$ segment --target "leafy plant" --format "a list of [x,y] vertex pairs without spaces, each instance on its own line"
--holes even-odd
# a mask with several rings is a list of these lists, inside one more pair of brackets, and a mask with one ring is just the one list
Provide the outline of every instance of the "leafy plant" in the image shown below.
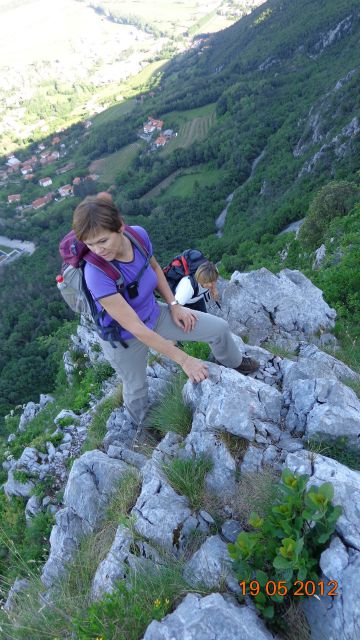
[[254,579],[258,581],[261,589],[254,597],[255,605],[267,620],[276,623],[279,608],[284,602],[287,593],[267,595],[265,588],[268,581],[282,582],[289,594],[295,580],[317,580],[318,563],[321,552],[335,529],[336,522],[341,513],[341,507],[331,505],[334,492],[332,483],[325,483],[320,486],[312,486],[308,491],[306,487],[309,477],[305,475],[294,475],[288,468],[282,473],[278,496],[264,518],[252,512],[248,523],[253,531],[240,533],[235,543],[228,545],[229,554],[234,562],[234,569],[238,579],[247,583]]
[[19,469],[14,469],[13,474],[14,480],[20,483],[25,484],[31,480],[32,479],[28,473],[24,471]]
[[179,494],[187,496],[193,509],[197,510],[201,508],[203,500],[205,479],[207,473],[212,470],[213,464],[209,457],[201,456],[195,459],[182,459],[176,458],[164,465],[163,469],[169,482],[172,486]]

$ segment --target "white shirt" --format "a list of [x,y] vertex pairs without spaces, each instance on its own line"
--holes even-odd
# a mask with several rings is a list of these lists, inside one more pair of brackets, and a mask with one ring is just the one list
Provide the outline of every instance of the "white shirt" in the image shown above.
[[194,289],[191,283],[191,280],[189,276],[186,276],[181,279],[176,288],[175,293],[175,298],[180,304],[185,305],[185,304],[194,303],[203,298],[207,301],[210,299],[209,289],[206,289],[199,284],[198,285],[198,295],[194,297]]

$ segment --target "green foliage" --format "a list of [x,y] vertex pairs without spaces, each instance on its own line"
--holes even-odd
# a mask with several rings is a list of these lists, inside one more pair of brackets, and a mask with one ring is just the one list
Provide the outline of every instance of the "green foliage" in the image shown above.
[[30,478],[29,474],[24,471],[19,469],[15,469],[13,473],[13,476],[15,481],[20,483],[25,484],[28,482],[29,482]]
[[249,524],[253,531],[240,533],[235,543],[228,545],[229,553],[234,562],[234,569],[239,582],[257,579],[262,589],[254,598],[255,605],[265,618],[275,623],[279,620],[278,613],[281,606],[286,600],[286,596],[277,594],[270,596],[265,593],[265,586],[268,580],[283,581],[290,593],[295,580],[318,580],[318,564],[321,552],[335,529],[336,522],[341,513],[341,507],[331,505],[334,493],[333,485],[329,482],[306,489],[309,477],[294,475],[289,469],[285,469],[282,474],[278,497],[263,518],[254,513],[250,515]]
[[206,343],[196,342],[185,342],[182,347],[183,351],[189,355],[196,358],[203,360],[208,360],[209,356],[211,352],[210,346]]
[[333,181],[328,183],[322,187],[311,202],[305,221],[300,230],[299,238],[306,246],[315,247],[319,246],[322,242],[329,223],[334,218],[340,216],[345,216],[352,208],[359,197],[359,188],[353,183],[342,180],[340,181]]
[[123,402],[122,391],[122,387],[119,387],[112,395],[99,403],[96,408],[90,424],[88,428],[87,437],[82,448],[82,453],[99,447],[106,433],[106,423],[112,412],[121,406]]
[[142,637],[147,627],[152,620],[161,620],[173,607],[176,599],[187,591],[186,584],[182,578],[180,570],[170,566],[154,569],[153,573],[145,573],[141,570],[135,573],[129,572],[128,581],[130,586],[120,581],[112,594],[106,594],[102,600],[91,605],[88,610],[74,618],[74,628],[78,640],[94,640],[94,638],[105,638],[109,640],[137,640]]
[[352,469],[356,470],[360,470],[360,452],[350,445],[349,445],[347,437],[343,436],[334,439],[336,440],[324,437],[316,437],[310,438],[307,442],[307,446],[309,450],[334,459]]
[[179,494],[187,496],[193,509],[198,511],[201,507],[203,502],[205,479],[207,473],[211,471],[213,464],[211,460],[203,455],[195,459],[184,459],[176,458],[164,465],[164,471],[168,480],[171,485]]
[[158,404],[150,409],[147,419],[147,424],[161,433],[165,435],[169,430],[185,437],[191,429],[192,415],[190,408],[185,404],[182,395],[182,391],[186,380],[184,374],[178,374],[165,392]]
[[293,351],[284,348],[272,342],[264,342],[262,345],[263,348],[269,351],[275,355],[275,356],[279,356],[282,358],[286,358],[292,360],[296,359],[297,353]]
[[26,525],[23,500],[19,498],[8,499],[2,491],[0,497],[0,573],[1,577],[0,592],[4,595],[8,586],[18,577],[29,577],[32,573],[37,573],[47,556],[49,547],[49,535],[54,522],[53,516],[48,512],[42,512],[35,516]]
[[71,407],[75,412],[80,412],[88,407],[90,402],[93,398],[99,398],[101,394],[102,384],[106,380],[113,375],[114,371],[108,363],[99,363],[89,367],[78,367],[76,370],[76,393],[73,401]]

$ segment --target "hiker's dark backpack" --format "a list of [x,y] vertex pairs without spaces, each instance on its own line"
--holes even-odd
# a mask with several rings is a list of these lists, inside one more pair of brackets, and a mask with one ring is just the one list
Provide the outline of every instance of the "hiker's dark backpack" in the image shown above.
[[76,238],[74,231],[70,231],[60,242],[59,249],[63,261],[60,275],[56,276],[57,286],[64,300],[73,311],[84,315],[91,321],[101,338],[109,342],[116,348],[116,342],[120,342],[126,349],[128,345],[121,337],[122,327],[114,320],[108,325],[104,326],[105,310],[98,311],[94,300],[86,284],[84,273],[84,267],[87,262],[94,265],[114,281],[118,292],[122,295],[125,290],[138,285],[140,280],[148,265],[151,257],[142,237],[134,228],[125,225],[124,234],[140,252],[146,261],[133,282],[126,285],[120,270],[112,264],[89,250],[85,243]]
[[199,266],[207,261],[202,252],[196,249],[187,249],[181,254],[173,258],[173,260],[165,267],[163,269],[164,274],[173,293],[175,294],[176,288],[182,278],[189,275],[194,292],[194,297],[198,296],[199,286],[194,276]]

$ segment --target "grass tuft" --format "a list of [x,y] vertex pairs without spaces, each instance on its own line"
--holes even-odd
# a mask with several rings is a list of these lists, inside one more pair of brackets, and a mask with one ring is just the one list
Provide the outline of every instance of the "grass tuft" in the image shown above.
[[151,409],[146,421],[149,426],[155,429],[164,435],[168,432],[172,431],[184,437],[190,432],[192,420],[192,414],[190,409],[184,402],[182,395],[182,391],[185,381],[185,377],[181,374],[176,376],[174,380],[166,391],[162,397],[160,402]]
[[205,489],[205,478],[207,473],[211,471],[213,464],[211,460],[204,456],[193,459],[182,459],[176,458],[164,465],[163,469],[170,484],[179,494],[187,496],[190,502],[191,506],[194,510],[199,510],[203,504]]

